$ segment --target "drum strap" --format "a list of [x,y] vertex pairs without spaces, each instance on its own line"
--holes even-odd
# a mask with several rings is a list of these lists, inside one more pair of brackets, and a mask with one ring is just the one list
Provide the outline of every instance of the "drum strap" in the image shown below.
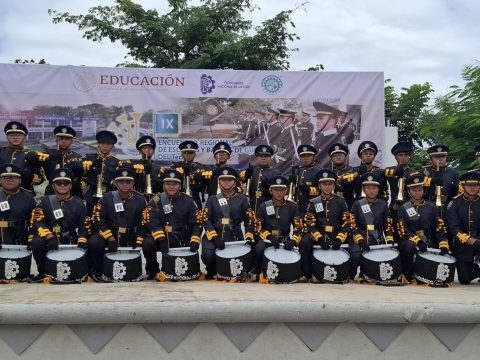
[[[56,195],[49,195],[48,198],[52,213],[54,219],[57,226],[62,226],[62,224],[65,219],[64,215],[57,197]],[[55,231],[53,232],[59,233],[62,231]]]
[[4,189],[0,189],[0,212],[4,218],[5,216],[6,218],[6,213],[10,210],[10,206],[8,200],[4,191],[2,190]]
[[406,203],[402,205],[406,212],[412,222],[416,222],[416,221],[420,220],[420,215],[413,206],[411,202],[409,201],[406,202]]
[[226,221],[222,221],[222,224],[227,225],[230,229],[231,227],[230,222],[226,223],[228,218],[228,221],[230,221],[230,208],[227,200],[221,192],[220,193],[216,195],[217,200],[222,212],[224,220]]
[[162,207],[163,212],[167,219],[169,227],[170,225],[174,230],[175,226],[175,218],[173,215],[173,210],[171,206],[170,201],[167,194],[164,192],[160,194],[160,200]]
[[[361,208],[362,214],[368,229],[368,225],[373,226],[374,226],[374,217],[370,207],[366,198],[361,198],[363,199],[359,200],[359,204]],[[370,230],[368,231],[378,242],[379,233],[378,235],[378,230],[374,229],[376,230]]]
[[[112,191],[111,193],[116,216],[117,218],[117,223],[120,228],[122,224],[127,224],[127,222],[125,218],[125,210],[123,206],[123,202],[120,196],[118,191]],[[120,237],[120,230],[119,233],[118,237]]]
[[275,210],[274,205],[272,200],[269,200],[265,202],[265,203],[267,215],[269,218],[269,225],[271,225],[273,231],[274,230],[278,230],[279,226],[278,223],[278,219],[277,219]]

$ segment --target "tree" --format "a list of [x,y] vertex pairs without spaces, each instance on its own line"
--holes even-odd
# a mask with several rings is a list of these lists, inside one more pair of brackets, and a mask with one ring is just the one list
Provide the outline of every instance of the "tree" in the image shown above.
[[290,18],[294,10],[281,11],[272,18],[264,21],[260,26],[254,26],[251,21],[244,19],[243,13],[248,11],[253,12],[258,8],[249,0],[202,0],[201,6],[189,6],[189,0],[167,0],[171,11],[161,16],[156,10],[147,10],[130,0],[116,0],[114,6],[98,6],[90,8],[86,15],[75,15],[50,9],[49,14],[53,16],[53,23],[65,22],[77,25],[79,30],[83,30],[83,37],[98,42],[108,39],[113,42],[120,42],[129,50],[125,59],[131,58],[136,63],[126,62],[120,66],[150,66],[162,68],[248,69],[253,70],[288,70],[289,66],[288,58],[293,50],[288,47],[288,43],[300,38],[294,33],[289,31],[289,27],[296,27]]
[[[392,126],[398,127],[398,133],[399,141],[408,141],[419,144],[424,140],[417,129],[422,117],[428,113],[429,109],[430,94],[434,91],[428,82],[423,84],[414,84],[407,88],[403,87],[401,93],[397,94],[393,86],[389,85],[385,87],[385,120]],[[388,79],[384,82],[388,83],[392,80]]]
[[465,66],[462,72],[462,77],[465,82],[465,86],[463,88],[459,86],[451,86],[452,91],[441,97],[436,100],[434,105],[435,111],[422,119],[418,128],[419,134],[426,139],[431,144],[444,144],[450,147],[450,151],[449,156],[457,166],[459,170],[466,170],[471,169],[475,163],[474,145],[480,142],[480,62],[476,60],[473,64]]

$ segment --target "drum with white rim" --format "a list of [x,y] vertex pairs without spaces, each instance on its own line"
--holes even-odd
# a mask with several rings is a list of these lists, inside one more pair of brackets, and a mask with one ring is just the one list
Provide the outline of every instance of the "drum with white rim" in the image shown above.
[[345,283],[348,279],[350,268],[350,256],[349,252],[343,249],[334,250],[332,249],[325,250],[320,248],[315,248],[313,252],[312,273],[312,279],[313,279],[319,282]]
[[88,277],[88,265],[86,253],[84,249],[79,248],[75,245],[60,245],[58,250],[49,251],[46,255],[45,270],[45,274],[57,282],[82,282]]
[[370,250],[362,253],[361,262],[361,270],[366,280],[383,284],[396,283],[401,279],[402,271],[400,255],[398,250],[391,245],[387,244],[388,245],[376,245],[370,246]]
[[451,284],[454,280],[456,259],[450,255],[439,255],[440,249],[433,249],[429,248],[426,252],[416,254],[414,262],[414,277],[421,282],[432,285],[446,285]]
[[19,281],[24,280],[29,277],[30,273],[32,252],[26,249],[27,247],[23,245],[3,245],[0,251],[0,280],[15,281]]
[[215,251],[216,257],[216,261],[217,279],[222,280],[227,280],[244,279],[253,267],[253,256],[251,247],[243,241],[236,241],[234,242],[226,242],[223,250],[218,249]]
[[298,250],[285,250],[283,247],[276,249],[272,246],[265,249],[262,264],[262,272],[267,280],[276,283],[292,283],[297,281],[301,273],[301,262],[300,264],[301,257]]
[[200,277],[200,264],[198,252],[191,252],[189,247],[183,247],[179,248],[170,248],[168,253],[162,255],[162,271],[166,276],[170,280],[180,281],[196,279]]
[[140,251],[129,248],[119,248],[117,252],[106,253],[104,256],[103,267],[104,276],[107,281],[117,282],[128,281],[138,281],[142,279],[142,261]]

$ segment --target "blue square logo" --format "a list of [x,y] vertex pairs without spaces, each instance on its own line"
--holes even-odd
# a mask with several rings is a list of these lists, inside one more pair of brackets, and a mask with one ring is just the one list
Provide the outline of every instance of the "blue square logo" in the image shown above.
[[156,135],[179,135],[180,131],[180,127],[179,114],[177,113],[154,113],[154,131]]

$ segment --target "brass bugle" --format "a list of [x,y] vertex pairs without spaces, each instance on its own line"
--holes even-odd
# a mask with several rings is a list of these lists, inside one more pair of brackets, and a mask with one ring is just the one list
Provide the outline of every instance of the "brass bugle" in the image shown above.
[[246,183],[246,184],[244,188],[244,195],[248,196],[249,194],[250,187],[251,181],[251,179],[249,178]]
[[146,188],[146,195],[151,195],[153,194],[152,187],[151,178],[151,174],[146,174],[145,178]]
[[185,175],[185,192],[188,196],[192,196],[192,193],[190,183],[190,177],[189,175]]
[[98,198],[102,198],[103,196],[103,166],[104,164],[102,159],[101,167],[97,176],[97,184],[95,197]]
[[402,177],[401,176],[398,180],[398,188],[397,201],[403,201],[404,199],[404,195],[403,197],[404,191],[404,178]]
[[294,184],[292,181],[289,186],[289,193],[287,197],[287,200],[290,201],[294,201]]
[[[440,185],[436,185],[435,188],[436,199],[435,203],[437,207],[441,207],[442,205],[441,197],[442,193],[442,188]],[[439,161],[437,159],[436,163],[437,173],[441,172],[440,171],[439,165]]]

